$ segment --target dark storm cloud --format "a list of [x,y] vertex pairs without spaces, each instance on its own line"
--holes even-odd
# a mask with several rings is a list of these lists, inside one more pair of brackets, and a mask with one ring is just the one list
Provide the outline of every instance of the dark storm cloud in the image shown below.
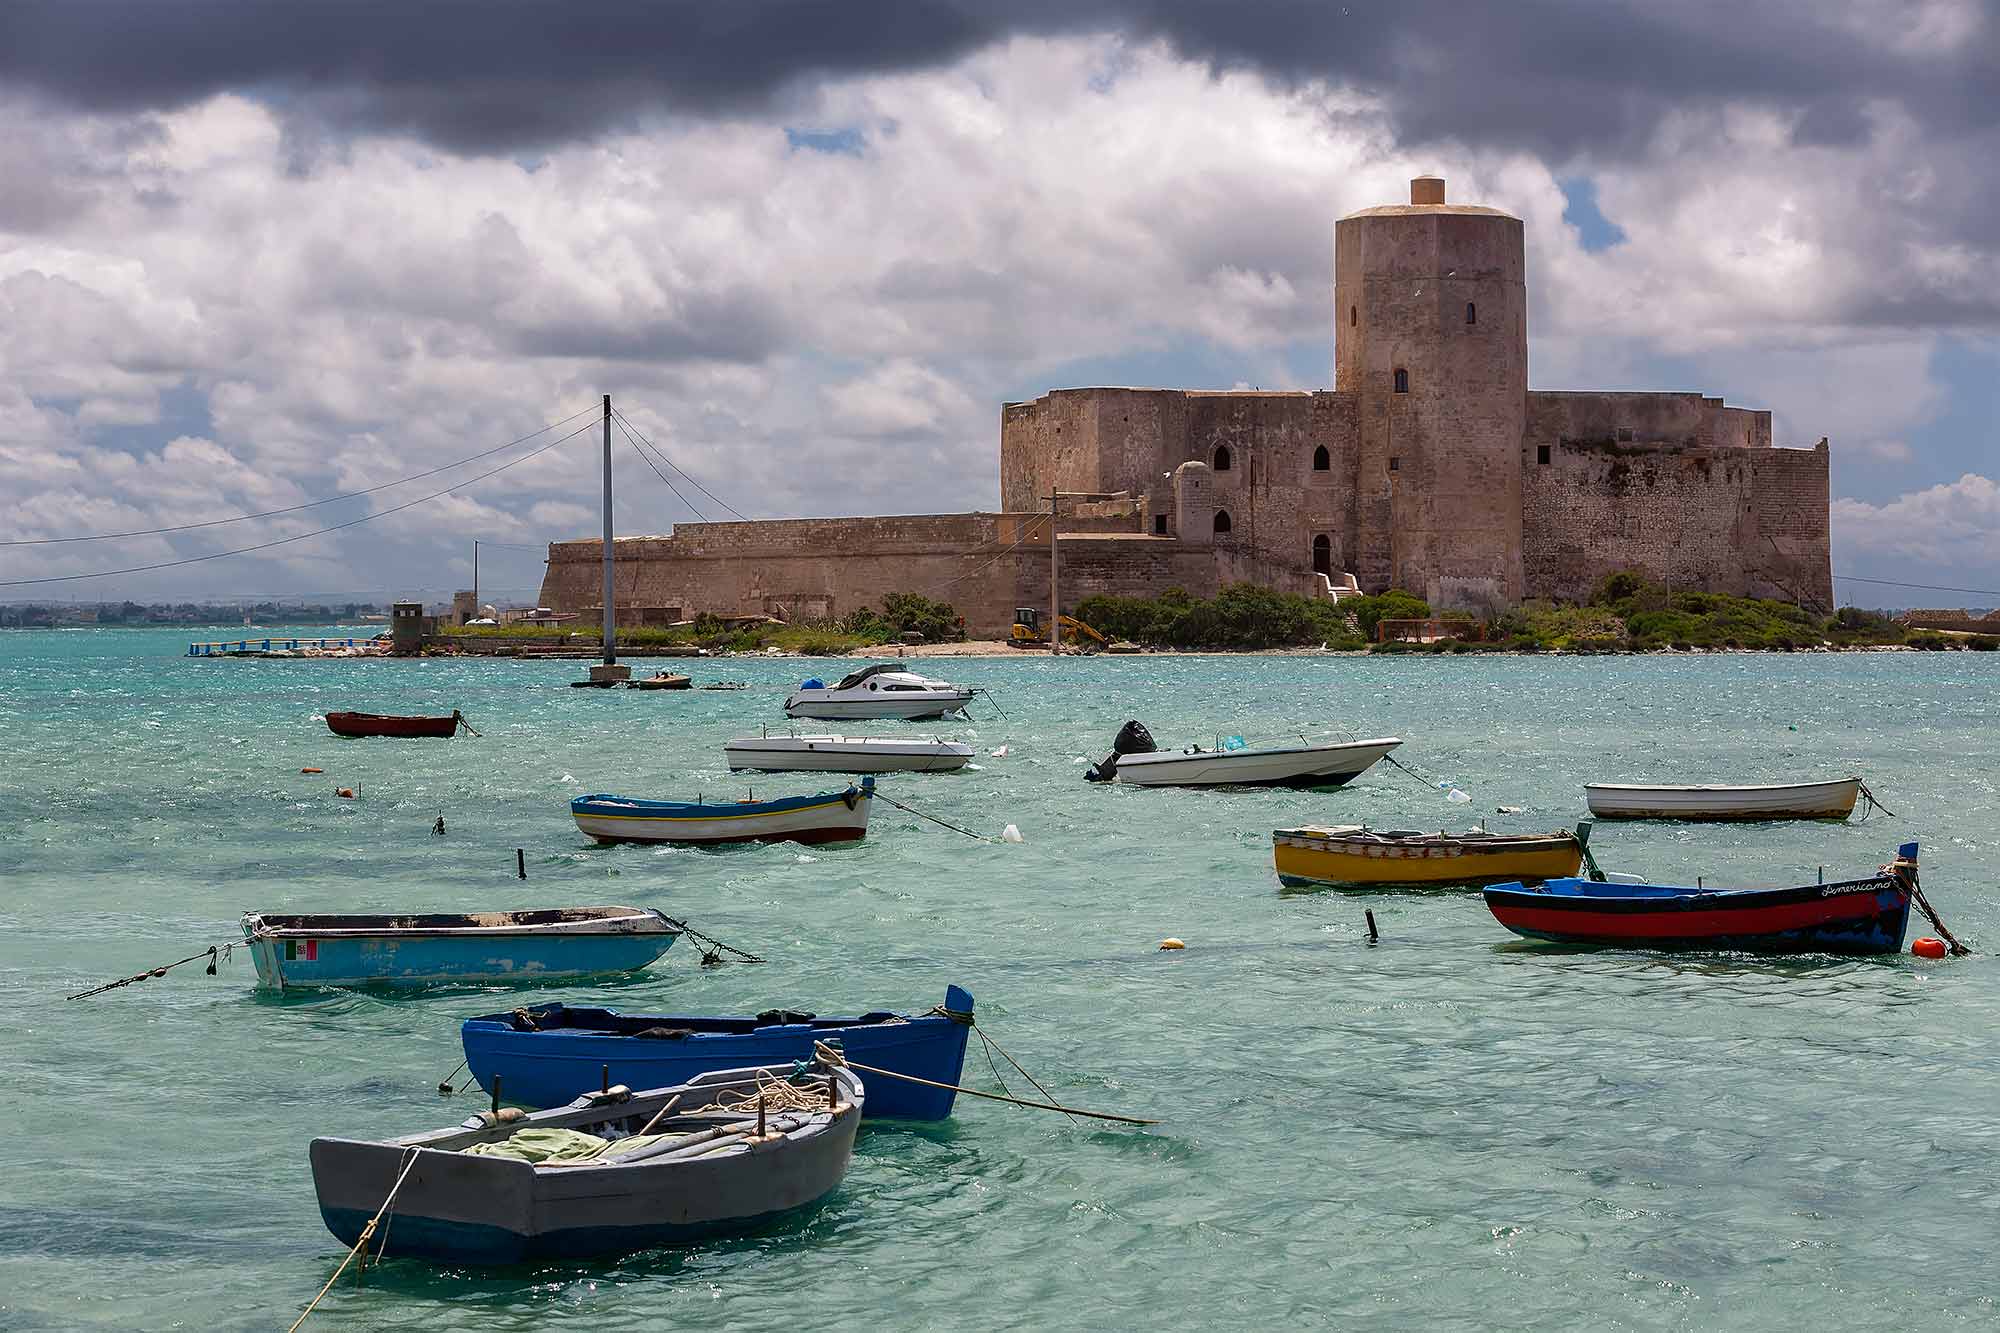
[[863,0],[547,0],[9,0],[0,7],[0,79],[77,106],[122,111],[176,106],[221,90],[248,91],[341,128],[407,130],[454,151],[520,151],[631,124],[649,111],[712,116],[752,108],[811,78],[938,65],[1010,35],[1106,30],[1166,39],[1186,55],[1287,80],[1329,78],[1384,96],[1405,139],[1452,138],[1552,154],[1617,153],[1643,140],[1668,108],[1744,99],[1799,109],[1806,140],[1835,143],[1867,132],[1858,108],[1868,99],[1892,98],[1944,133],[1992,124],[2000,113],[2000,0],[1986,0],[1987,28],[1961,50],[1897,55],[1890,47],[1917,18],[1913,7],[1884,4],[1873,10],[1876,31],[1837,21],[1835,7],[1810,0],[1686,0],[1668,5],[1657,0],[1228,0]]

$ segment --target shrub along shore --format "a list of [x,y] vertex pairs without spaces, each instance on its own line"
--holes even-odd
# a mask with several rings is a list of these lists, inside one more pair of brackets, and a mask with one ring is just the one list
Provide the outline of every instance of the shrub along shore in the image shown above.
[[[1434,614],[1428,603],[1401,589],[1334,602],[1238,583],[1205,600],[1173,588],[1155,598],[1092,595],[1077,606],[1076,617],[1108,637],[1152,650],[1226,652],[1314,649],[1384,653],[1625,653],[1661,651],[1788,651],[1899,648],[1995,650],[2000,637],[1911,630],[1878,613],[1848,606],[1827,618],[1782,601],[1670,589],[1633,572],[1607,577],[1584,605],[1530,602],[1483,620],[1465,613]],[[963,640],[963,620],[951,605],[906,592],[837,620],[811,624],[729,626],[711,614],[668,628],[620,628],[619,642],[633,648],[699,648],[718,653],[776,650],[810,656],[838,656],[865,650],[901,648],[918,636],[925,645]],[[448,639],[519,642],[524,648],[588,646],[595,632],[562,633],[531,626],[467,626],[445,632]],[[1441,621],[1428,642],[1377,638],[1384,621]]]

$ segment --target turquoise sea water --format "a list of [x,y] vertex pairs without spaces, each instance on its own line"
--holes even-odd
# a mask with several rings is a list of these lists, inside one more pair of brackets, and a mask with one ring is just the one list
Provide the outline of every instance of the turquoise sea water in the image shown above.
[[[983,1024],[1062,1099],[1162,1119],[1152,1130],[1078,1129],[1059,1117],[964,1099],[948,1125],[865,1130],[847,1184],[819,1213],[775,1231],[697,1249],[489,1273],[393,1262],[332,1293],[307,1328],[1223,1327],[1296,1323],[1378,1328],[1974,1328],[1999,1318],[2000,1063],[1991,1044],[2000,1009],[2000,657],[1974,654],[1548,659],[1142,658],[956,660],[926,670],[995,691],[1004,715],[937,729],[980,747],[977,772],[884,779],[884,792],[989,834],[1018,823],[1024,845],[980,845],[883,806],[860,847],[699,852],[589,846],[564,805],[577,792],[741,793],[720,762],[723,740],[782,720],[783,691],[838,664],[759,659],[691,663],[695,678],[748,680],[740,694],[571,691],[576,663],[187,661],[184,632],[0,633],[0,1053],[0,1328],[284,1328],[344,1253],[318,1221],[305,1151],[313,1134],[386,1135],[442,1126],[477,1108],[434,1092],[459,1059],[455,1021],[537,995],[486,989],[275,999],[254,993],[247,957],[67,1004],[63,994],[233,937],[240,911],[651,903],[772,961],[704,970],[680,947],[639,980],[561,993],[635,1011],[928,1008],[953,980],[974,991]],[[1930,897],[1977,956],[1945,963],[1558,952],[1514,942],[1473,895],[1281,895],[1270,867],[1270,829],[1304,820],[1549,829],[1575,820],[1586,780],[1751,780],[1859,770],[1899,817],[1846,826],[1600,826],[1599,856],[1654,878],[1773,884],[1870,871],[1915,837]],[[1341,793],[1195,793],[1086,786],[1079,757],[1099,758],[1125,717],[1144,718],[1162,743],[1326,731],[1407,737],[1402,755],[1473,793],[1466,807],[1383,765]],[[338,742],[317,717],[336,708],[467,714],[483,739]],[[829,785],[795,774],[755,779],[760,795]]]

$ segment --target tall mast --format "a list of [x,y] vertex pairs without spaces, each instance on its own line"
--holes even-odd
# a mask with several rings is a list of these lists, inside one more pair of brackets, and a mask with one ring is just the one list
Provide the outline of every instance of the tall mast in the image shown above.
[[615,646],[613,501],[612,494],[611,449],[612,410],[610,394],[603,395],[602,477],[602,549],[603,571],[602,620],[603,661],[608,667],[616,662]]
[[1050,648],[1052,657],[1061,654],[1061,632],[1058,583],[1057,515],[1060,492],[1052,487],[1051,497],[1050,552]]
[[479,590],[479,539],[474,539],[474,545],[472,568],[472,595],[473,609],[471,619],[480,619],[478,588]]

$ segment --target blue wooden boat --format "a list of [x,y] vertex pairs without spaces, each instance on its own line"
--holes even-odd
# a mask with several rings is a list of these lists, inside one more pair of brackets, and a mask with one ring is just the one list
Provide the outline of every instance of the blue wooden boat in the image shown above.
[[[883,1011],[831,1019],[789,1011],[770,1011],[751,1018],[631,1015],[552,1003],[466,1020],[461,1035],[468,1068],[490,1095],[498,1078],[503,1100],[533,1107],[558,1106],[608,1085],[655,1087],[686,1082],[709,1070],[814,1058],[814,1041],[839,1038],[845,1056],[854,1062],[947,1084],[958,1084],[972,1019],[973,997],[959,986],[949,986],[942,1006],[926,1014],[905,1016]],[[949,1117],[955,1093],[869,1073],[868,1113],[871,1117],[930,1120]]]
[[580,796],[571,801],[572,816],[581,831],[601,843],[632,842],[684,843],[698,845],[790,841],[812,844],[858,840],[865,837],[876,782],[871,774],[857,787],[812,795],[760,801],[658,801],[604,794]]
[[1571,878],[1553,879],[1532,888],[1515,882],[1485,889],[1486,904],[1500,923],[1523,937],[1564,943],[1658,949],[1799,953],[1878,954],[1900,952],[1913,896],[1917,893],[1918,844],[1902,844],[1895,861],[1871,878],[1787,888],[1726,890],[1659,885],[1610,883]]
[[545,983],[640,969],[660,958],[681,934],[681,926],[654,909],[610,906],[457,914],[298,914],[246,913],[240,921],[261,985],[275,989],[452,983]]

